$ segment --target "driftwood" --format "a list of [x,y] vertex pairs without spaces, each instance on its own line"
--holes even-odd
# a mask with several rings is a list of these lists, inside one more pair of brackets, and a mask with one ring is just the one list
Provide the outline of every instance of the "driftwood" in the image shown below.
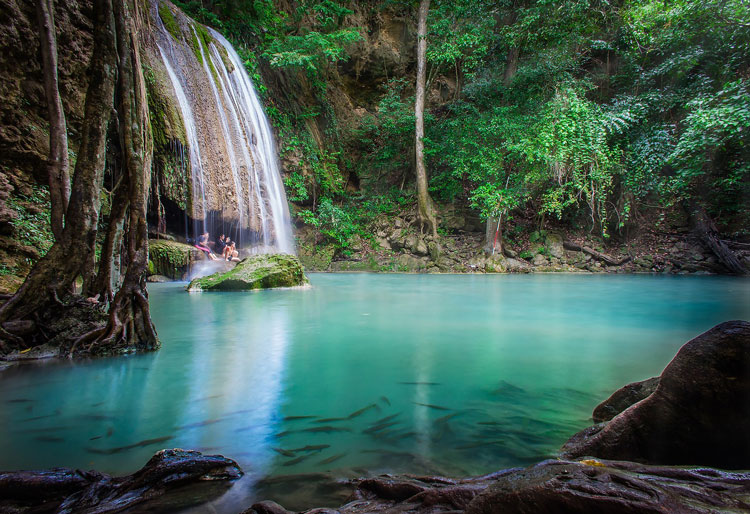
[[47,512],[88,514],[118,512],[160,496],[177,487],[205,481],[232,480],[240,477],[242,472],[236,462],[218,455],[203,455],[199,452],[176,449],[158,451],[141,470],[129,476],[115,477],[94,471],[86,472],[65,468],[41,471],[0,472],[0,512]]
[[568,250],[583,252],[598,260],[602,261],[611,266],[619,266],[628,262],[633,258],[631,256],[627,256],[621,259],[617,259],[602,253],[596,251],[589,247],[576,244],[570,241],[563,241],[563,247]]

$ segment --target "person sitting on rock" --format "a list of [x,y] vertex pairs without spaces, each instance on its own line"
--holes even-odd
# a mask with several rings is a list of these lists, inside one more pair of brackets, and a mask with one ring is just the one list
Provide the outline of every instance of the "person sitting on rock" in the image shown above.
[[217,255],[224,255],[228,240],[224,234],[222,234],[219,239],[215,242],[214,250]]
[[209,233],[205,232],[199,237],[198,242],[194,247],[204,252],[210,260],[216,260],[217,258],[212,252],[210,248],[208,247]]
[[238,255],[240,255],[236,249],[235,242],[231,241],[232,240],[227,239],[227,244],[224,250],[223,255],[226,261],[239,261]]

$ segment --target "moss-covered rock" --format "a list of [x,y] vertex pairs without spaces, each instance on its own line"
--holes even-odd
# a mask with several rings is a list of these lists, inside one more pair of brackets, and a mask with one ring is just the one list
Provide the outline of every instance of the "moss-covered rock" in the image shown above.
[[190,269],[192,263],[201,259],[200,251],[192,246],[174,241],[162,240],[149,240],[149,275],[162,275],[174,280],[182,279]]
[[239,291],[300,286],[308,283],[301,264],[295,256],[283,254],[259,255],[248,257],[237,264],[232,270],[215,273],[205,277],[195,279],[186,287],[187,291]]

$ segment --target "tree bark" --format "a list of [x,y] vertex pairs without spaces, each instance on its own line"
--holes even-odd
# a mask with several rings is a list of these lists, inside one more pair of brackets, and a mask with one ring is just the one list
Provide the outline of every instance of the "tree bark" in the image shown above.
[[507,88],[515,76],[518,66],[518,62],[520,51],[518,47],[512,47],[509,51],[504,72],[503,79],[503,83]]
[[426,23],[430,0],[421,0],[418,13],[417,72],[415,107],[415,116],[416,120],[415,135],[416,163],[416,175],[419,217],[422,230],[425,224],[433,237],[437,239],[437,225],[432,200],[429,195],[426,169],[424,159],[424,116],[426,69]]
[[158,348],[159,344],[155,329],[151,320],[145,283],[148,258],[147,199],[150,182],[153,149],[145,87],[140,60],[138,35],[131,11],[138,8],[134,3],[116,1],[114,7],[119,59],[119,113],[121,141],[123,159],[128,178],[129,206],[127,243],[128,265],[122,285],[116,294],[110,307],[108,323],[101,336],[93,344],[111,349],[128,348],[151,350]]
[[112,0],[94,1],[94,49],[90,65],[91,78],[87,92],[84,110],[85,115],[69,204],[65,216],[65,224],[61,236],[44,257],[37,262],[16,294],[0,308],[0,323],[12,319],[22,319],[37,311],[46,309],[51,305],[60,303],[60,299],[68,294],[84,266],[88,253],[95,245],[100,204],[100,194],[105,164],[105,151],[108,127],[114,100],[115,81],[117,68]]
[[102,246],[98,272],[91,288],[86,292],[87,296],[92,297],[98,294],[100,301],[110,303],[114,297],[114,292],[119,284],[120,267],[119,267],[121,248],[123,237],[124,222],[129,204],[129,189],[127,175],[123,174],[117,184],[114,191],[107,232]]
[[51,208],[51,228],[56,240],[61,238],[64,224],[64,214],[67,209],[70,193],[69,161],[68,154],[68,143],[65,116],[58,86],[58,60],[54,18],[54,6],[52,0],[36,0],[36,6],[38,15],[40,44],[45,91],[47,100],[49,127],[49,142],[50,146],[47,167]]
[[748,271],[732,250],[720,239],[717,227],[704,208],[694,201],[684,203],[684,207],[688,213],[694,231],[706,248],[715,254],[719,260],[731,273],[739,275],[747,275]]

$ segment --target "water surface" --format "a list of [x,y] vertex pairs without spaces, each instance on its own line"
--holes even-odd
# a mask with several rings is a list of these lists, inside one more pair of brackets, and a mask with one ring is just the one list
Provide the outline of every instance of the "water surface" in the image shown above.
[[526,465],[552,455],[571,434],[589,425],[592,408],[623,384],[659,374],[683,343],[721,321],[750,318],[750,281],[735,278],[613,275],[412,275],[312,274],[310,289],[235,293],[185,293],[182,284],[149,284],[152,314],[164,347],[153,354],[21,367],[0,373],[0,469],[25,469],[69,466],[120,474],[135,471],[160,447],[181,447],[222,454],[237,460],[249,474],[215,505],[220,511],[248,505],[257,493],[254,484],[261,477],[325,471],[348,476],[384,472],[426,472],[453,475],[480,474],[506,467]]

